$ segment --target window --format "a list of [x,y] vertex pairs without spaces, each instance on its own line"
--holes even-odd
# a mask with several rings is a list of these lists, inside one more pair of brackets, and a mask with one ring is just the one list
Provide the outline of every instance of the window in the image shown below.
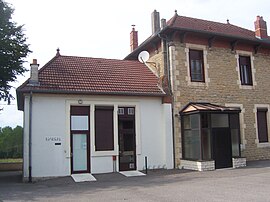
[[201,159],[201,155],[200,134],[200,122],[199,124],[200,119],[199,114],[196,114],[192,115],[184,116],[184,124],[183,122],[184,130],[184,147],[183,145],[184,153],[184,158],[187,159],[197,160]]
[[[222,152],[226,152],[232,157],[241,157],[240,148],[240,144],[239,113],[219,113],[199,112],[201,113],[183,115],[182,122],[183,141],[182,144],[183,158],[189,160],[208,160],[215,159],[215,156],[222,154],[221,156],[227,156]],[[221,148],[221,150],[216,151],[214,148]],[[228,142],[224,145],[224,140]]]
[[257,111],[257,119],[258,135],[259,143],[263,143],[268,142],[268,136],[267,119],[267,110],[268,112],[267,108],[258,108]]
[[190,49],[189,51],[189,55],[190,73],[191,81],[194,82],[203,82],[205,81],[204,74],[204,68],[203,55],[203,51],[201,50],[194,50]]
[[134,115],[134,108],[128,108],[128,115]]
[[104,151],[113,150],[114,148],[114,135],[113,130],[114,132],[113,121],[113,112],[114,108],[110,106],[96,106],[95,109],[95,150],[98,151]]
[[230,123],[231,136],[232,148],[232,156],[235,157],[239,157],[240,155],[240,127],[239,114],[235,114],[233,113],[229,115]]
[[118,115],[124,115],[124,108],[118,108]]
[[202,150],[202,159],[205,160],[210,160],[212,158],[211,151],[211,140],[210,123],[210,114],[206,113],[202,113],[201,116],[201,138],[202,144],[201,142]]
[[250,56],[239,56],[239,62],[240,74],[241,84],[244,85],[253,85],[252,79],[252,75],[251,66]]

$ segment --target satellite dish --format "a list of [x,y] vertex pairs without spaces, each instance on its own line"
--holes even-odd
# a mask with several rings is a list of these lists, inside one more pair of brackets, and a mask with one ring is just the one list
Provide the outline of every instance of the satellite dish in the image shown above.
[[142,63],[148,62],[147,61],[149,58],[149,53],[146,51],[142,51],[138,56],[138,60]]

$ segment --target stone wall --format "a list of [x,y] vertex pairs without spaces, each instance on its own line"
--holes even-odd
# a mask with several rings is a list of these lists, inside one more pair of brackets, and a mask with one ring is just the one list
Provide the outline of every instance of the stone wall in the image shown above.
[[185,169],[201,171],[208,171],[215,170],[215,162],[213,161],[195,161],[185,160],[181,160],[181,163],[179,167],[181,169]]
[[232,158],[233,166],[233,168],[245,167],[246,165],[246,158]]
[[[174,111],[176,116],[181,109],[181,108],[190,102],[209,102],[215,104],[237,106],[242,105],[243,121],[241,128],[241,141],[243,150],[241,154],[249,160],[266,159],[270,159],[270,145],[260,146],[257,140],[256,111],[254,109],[256,105],[269,105],[270,101],[269,97],[270,93],[270,57],[261,53],[255,54],[252,52],[235,50],[237,51],[232,51],[227,48],[222,48],[212,47],[210,50],[207,46],[190,44],[180,44],[180,42],[175,42],[175,47],[173,52],[175,60],[175,69],[173,73],[175,76],[176,81],[174,83],[174,101],[175,99]],[[206,77],[206,82],[202,83],[194,82],[190,82],[189,75],[189,69],[188,54],[189,48],[204,50],[204,65]],[[253,86],[241,86],[239,73],[238,60],[239,55],[248,55],[251,57],[253,74]],[[181,156],[181,137],[180,118],[175,118],[175,130],[176,140],[175,144],[176,154],[176,161],[179,165]]]
[[[270,159],[270,145],[266,144],[263,145],[258,143],[256,119],[256,105],[269,105],[270,85],[270,58],[266,51],[263,53],[254,54],[252,47],[243,46],[231,52],[230,46],[225,47],[226,42],[216,42],[217,46],[208,47],[205,42],[198,45],[199,40],[196,41],[197,45],[192,43],[190,38],[189,43],[181,43],[175,39],[172,47],[170,47],[170,51],[172,62],[170,68],[172,72],[174,96],[174,113],[175,117],[174,121],[175,129],[175,157],[176,165],[180,165],[180,158],[182,158],[180,118],[177,113],[189,102],[209,102],[215,104],[239,107],[240,105],[242,110],[241,115],[241,141],[242,155],[249,160],[266,159]],[[205,83],[193,82],[190,81],[188,56],[189,48],[203,50],[204,55]],[[253,86],[242,86],[240,82],[240,77],[239,73],[238,60],[239,55],[246,55],[251,57],[253,80]],[[149,61],[156,61],[157,65],[161,67],[160,74],[164,74],[163,67],[163,53],[161,49],[155,54],[152,53]]]

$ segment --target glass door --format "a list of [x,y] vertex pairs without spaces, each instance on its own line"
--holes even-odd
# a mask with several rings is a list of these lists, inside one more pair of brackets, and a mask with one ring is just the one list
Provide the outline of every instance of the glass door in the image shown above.
[[73,172],[83,171],[87,171],[87,134],[72,134],[72,158]]
[[90,171],[90,140],[89,123],[89,119],[90,107],[88,106],[72,106],[71,109],[71,142],[70,140],[71,146],[71,173],[89,173]]
[[133,107],[122,107],[124,108],[119,108],[118,113],[118,120],[119,150],[119,170],[122,171],[132,170],[136,170],[136,146],[135,125],[135,108]]

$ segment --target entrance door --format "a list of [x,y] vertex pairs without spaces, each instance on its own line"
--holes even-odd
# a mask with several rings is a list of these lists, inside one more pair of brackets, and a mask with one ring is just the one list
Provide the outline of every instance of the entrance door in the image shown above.
[[72,174],[77,173],[89,173],[90,171],[90,153],[89,122],[89,117],[90,107],[82,106],[72,106],[71,109],[71,142],[71,172]]
[[119,108],[118,113],[118,121],[119,149],[119,170],[122,171],[132,170],[136,170],[136,149],[135,128],[135,108],[131,108],[125,107],[123,108]]
[[215,162],[215,169],[222,168],[232,167],[232,150],[230,130],[229,128],[214,128],[212,129],[213,141],[213,154]]

